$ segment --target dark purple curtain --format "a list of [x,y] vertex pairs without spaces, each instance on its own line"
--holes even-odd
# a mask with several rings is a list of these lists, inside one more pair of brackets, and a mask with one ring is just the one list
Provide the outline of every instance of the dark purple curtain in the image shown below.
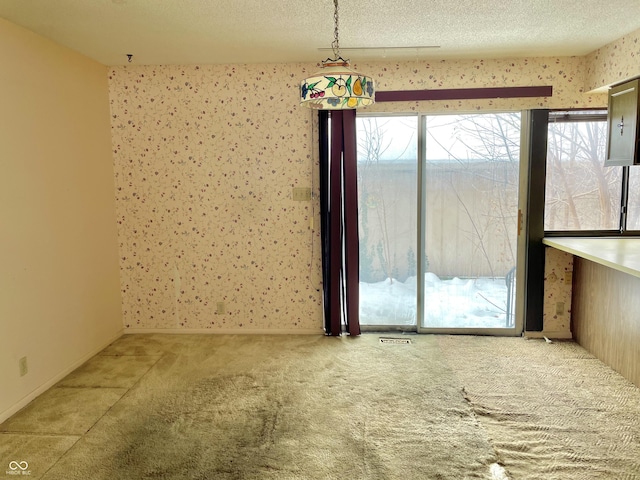
[[352,335],[360,335],[359,312],[359,255],[357,185],[355,110],[319,111],[320,190],[324,316],[326,335],[341,335],[344,325],[345,331]]
[[[330,112],[320,110],[319,115],[320,187],[323,289],[325,332],[329,335],[341,335],[343,329],[351,335],[360,335],[359,312],[359,257],[357,183],[355,110],[335,110]],[[552,86],[534,86],[530,87],[518,87],[376,92],[377,102],[465,99],[531,97],[552,95]]]

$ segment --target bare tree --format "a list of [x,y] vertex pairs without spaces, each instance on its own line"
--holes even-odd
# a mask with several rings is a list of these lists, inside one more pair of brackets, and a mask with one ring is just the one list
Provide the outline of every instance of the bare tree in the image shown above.
[[[383,276],[391,282],[398,274],[399,264],[403,259],[399,259],[397,253],[397,241],[402,232],[398,232],[394,225],[398,206],[397,190],[394,185],[394,175],[398,176],[395,163],[403,157],[411,145],[411,139],[402,145],[400,152],[395,144],[393,150],[394,134],[388,130],[388,122],[376,117],[361,118],[358,138],[359,212],[361,243],[361,270],[366,270],[363,276],[371,281],[376,278],[374,263],[378,264]],[[376,230],[378,241],[373,244],[371,237],[372,230]],[[370,211],[374,213],[375,226],[371,225]]]
[[550,124],[547,159],[547,167],[545,228],[551,230],[616,228],[619,214],[621,179],[621,167],[604,167],[606,140],[606,121],[594,121],[592,122],[563,122]]
[[[448,169],[452,172],[447,179],[448,189],[455,198],[450,207],[453,211],[457,209],[466,217],[466,222],[460,222],[458,233],[465,235],[466,239],[483,261],[484,267],[478,262],[474,253],[467,259],[466,272],[472,276],[481,276],[487,273],[492,277],[504,275],[515,263],[517,200],[519,164],[520,117],[518,113],[457,115],[444,117],[450,122],[427,130],[428,142],[436,143],[441,151],[446,151],[449,163],[436,158],[430,162],[433,169]],[[456,232],[448,232],[452,239]],[[443,132],[450,132],[448,136]]]
[[[515,265],[520,153],[520,113],[431,116],[427,120],[426,204],[427,228],[427,251],[434,274],[447,276],[503,276]],[[397,130],[390,120],[377,117],[359,118],[359,156],[361,260],[364,281],[392,280],[400,272],[407,274],[415,263],[415,255],[406,239],[407,231],[398,219],[407,217],[407,179],[401,165],[415,164],[407,150],[415,147],[415,140],[397,147]],[[617,222],[620,185],[620,168],[604,168],[605,122],[569,122],[549,125],[545,228],[602,228]],[[409,126],[417,133],[416,124]]]

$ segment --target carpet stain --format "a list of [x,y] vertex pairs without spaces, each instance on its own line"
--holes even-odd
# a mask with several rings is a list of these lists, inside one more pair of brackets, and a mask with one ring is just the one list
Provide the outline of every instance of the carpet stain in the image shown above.
[[[110,479],[323,480],[492,479],[489,466],[497,461],[491,445],[456,386],[455,375],[443,360],[435,340],[426,337],[413,339],[411,346],[382,346],[374,335],[353,339],[331,339],[303,336],[216,338],[201,341],[190,340],[189,347],[171,345],[171,338],[154,338],[153,349],[167,348],[166,354],[141,379],[43,478],[47,480],[68,479]],[[126,339],[128,349],[142,351],[131,338]],[[110,351],[126,354],[126,349],[115,344]]]

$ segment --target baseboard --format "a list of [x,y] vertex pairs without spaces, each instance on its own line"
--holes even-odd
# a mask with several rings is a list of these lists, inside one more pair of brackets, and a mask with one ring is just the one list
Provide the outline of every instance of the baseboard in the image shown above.
[[71,365],[24,397],[14,405],[0,413],[0,424],[23,408],[40,395],[49,389],[58,382],[103,350],[112,343],[123,335],[123,328],[118,333],[107,341],[103,343],[98,347],[71,364]]
[[324,335],[324,330],[320,329],[244,329],[240,328],[222,329],[194,329],[172,328],[163,329],[161,328],[124,328],[124,335],[131,334],[193,334],[236,335]]
[[544,331],[540,332],[534,331],[525,331],[523,334],[524,337],[529,338],[545,338],[563,340],[569,340],[573,339],[572,333],[569,331]]

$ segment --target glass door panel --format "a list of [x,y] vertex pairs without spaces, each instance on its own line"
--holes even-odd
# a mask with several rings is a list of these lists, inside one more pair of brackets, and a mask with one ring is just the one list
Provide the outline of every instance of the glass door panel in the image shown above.
[[358,116],[356,120],[358,147],[358,189],[360,253],[360,321],[362,326],[389,326],[401,327],[416,326],[417,270],[417,232],[418,214],[417,185],[417,116]]
[[421,330],[469,329],[474,331],[486,329],[515,329],[515,272],[517,253],[517,225],[521,118],[520,113],[498,113],[500,114],[444,115],[427,116],[424,143],[422,210],[424,254],[423,261],[424,274],[421,323]]

